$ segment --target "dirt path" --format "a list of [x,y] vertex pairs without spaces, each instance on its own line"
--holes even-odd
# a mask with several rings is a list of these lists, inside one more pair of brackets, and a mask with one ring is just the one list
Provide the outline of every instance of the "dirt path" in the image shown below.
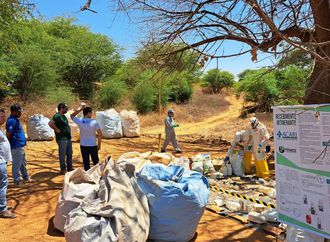
[[[8,190],[8,204],[18,216],[13,220],[0,219],[0,241],[2,242],[61,241],[65,241],[63,234],[53,228],[52,219],[59,193],[62,187],[63,176],[59,174],[59,170],[57,158],[57,146],[55,142],[29,142],[27,147],[28,167],[29,174],[34,181],[30,184],[20,188],[13,188],[11,178]],[[270,239],[266,239],[266,235],[254,229],[248,228],[234,221],[206,211],[198,228],[198,236],[196,241],[273,241]],[[102,159],[111,154],[116,159],[120,154],[134,150],[141,152],[151,150],[155,151],[157,147],[157,143],[155,139],[144,137],[135,139],[108,140],[104,142],[100,156]],[[220,156],[219,152],[219,147],[215,147],[210,145],[202,145],[182,144],[187,156],[202,152],[208,152],[214,157]],[[74,142],[74,164],[75,168],[82,167],[82,163],[80,159],[79,144]],[[9,166],[8,170],[11,175],[11,166]],[[222,147],[224,153],[227,147]]]
[[[213,133],[211,132],[218,127],[220,128],[223,127],[228,126],[228,123],[235,123],[235,120],[239,117],[242,105],[241,100],[234,98],[236,97],[232,95],[225,98],[230,104],[228,108],[225,112],[223,112],[199,122],[191,123],[180,123],[180,128],[175,132],[179,135],[205,134]],[[146,127],[141,131],[145,134],[152,134],[163,133],[164,128],[162,124],[157,126],[151,127]]]

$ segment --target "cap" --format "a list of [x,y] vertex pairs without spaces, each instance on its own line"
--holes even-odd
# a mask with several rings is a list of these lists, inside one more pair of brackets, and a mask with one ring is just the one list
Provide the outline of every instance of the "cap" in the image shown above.
[[174,110],[173,109],[169,109],[168,112],[169,113],[174,113]]
[[68,108],[67,104],[65,103],[59,103],[57,107],[59,111],[61,108]]
[[21,113],[22,109],[20,106],[21,105],[15,104],[11,106],[10,109],[12,111],[20,111]]

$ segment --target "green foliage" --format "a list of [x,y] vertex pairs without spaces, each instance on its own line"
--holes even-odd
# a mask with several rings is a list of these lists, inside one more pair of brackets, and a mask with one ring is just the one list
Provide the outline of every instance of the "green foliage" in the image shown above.
[[178,73],[174,73],[171,78],[169,86],[169,94],[170,100],[179,104],[180,103],[185,103],[191,99],[193,92],[192,79],[193,81],[194,76],[192,75],[187,71],[185,71]]
[[72,104],[75,99],[75,97],[72,92],[71,88],[67,87],[68,86],[60,85],[62,86],[57,86],[48,88],[45,98],[50,104],[57,104],[61,102],[64,102],[70,104],[71,102]]
[[108,37],[98,34],[92,33],[88,28],[74,24],[75,19],[69,18],[60,18],[50,21],[43,21],[36,19],[31,19],[27,20],[22,18],[17,21],[13,22],[9,28],[4,29],[1,34],[11,41],[11,46],[16,46],[10,52],[0,51],[0,67],[5,68],[0,71],[0,98],[9,93],[19,93],[24,99],[28,99],[36,95],[41,96],[46,96],[47,92],[59,86],[68,86],[72,91],[80,96],[80,98],[87,99],[92,96],[96,85],[112,77],[121,63],[118,49]]
[[240,82],[236,83],[236,88],[238,93],[244,92],[245,96],[245,101],[252,102],[256,103],[262,106],[267,110],[270,110],[271,105],[273,105],[280,92],[280,90],[277,85],[277,81],[275,77],[275,73],[271,72],[267,69],[262,69],[258,70],[250,71]]
[[97,96],[102,108],[110,108],[115,106],[116,105],[120,104],[121,101],[123,97],[126,93],[127,91],[127,87],[124,82],[115,78],[110,78],[110,79],[104,82],[103,86],[100,91],[99,91]]
[[236,83],[235,87],[238,94],[244,93],[245,101],[248,102],[253,102],[259,106],[259,108],[270,112],[271,105],[284,105],[303,104],[303,98],[307,85],[307,79],[310,70],[299,67],[295,65],[290,65],[278,70],[273,70],[265,68],[258,70],[250,70],[246,71],[241,75],[242,79]]
[[136,86],[133,91],[133,102],[137,110],[141,113],[146,113],[151,111],[155,109],[155,104],[157,101],[156,89],[151,85],[147,82],[141,82],[136,85]]
[[226,87],[232,87],[234,83],[235,83],[233,74],[227,71],[222,71],[218,69],[210,69],[203,78],[203,85],[208,87],[212,89],[213,93],[220,93],[221,90]]
[[16,53],[15,57],[15,63],[17,66],[17,74],[15,78],[14,86],[23,99],[26,100],[29,98],[37,96],[45,96],[46,92],[50,87],[55,85],[58,78],[54,64],[49,55],[38,50],[34,48],[30,48],[27,46],[23,52]]

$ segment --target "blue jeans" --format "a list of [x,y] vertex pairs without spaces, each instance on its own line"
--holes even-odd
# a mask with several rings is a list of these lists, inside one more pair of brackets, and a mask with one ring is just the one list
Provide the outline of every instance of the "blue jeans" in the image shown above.
[[0,212],[2,212],[6,210],[7,209],[6,198],[6,194],[8,182],[7,168],[7,164],[5,163],[0,163]]
[[[67,139],[63,139],[61,140],[57,140],[57,142],[59,149],[59,157],[60,167],[61,171],[66,171],[64,170],[71,171],[73,170],[72,163],[72,141]],[[66,159],[66,163],[65,161]]]
[[27,171],[26,164],[27,166],[25,151],[25,147],[21,147],[19,148],[13,149],[11,150],[12,156],[12,171],[14,182],[18,182],[21,178],[21,174],[24,180],[28,180],[29,178]]

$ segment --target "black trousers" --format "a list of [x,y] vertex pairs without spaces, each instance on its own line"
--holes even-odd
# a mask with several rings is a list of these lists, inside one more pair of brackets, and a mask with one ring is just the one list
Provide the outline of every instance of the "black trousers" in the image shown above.
[[94,165],[95,165],[99,163],[98,151],[97,146],[91,146],[93,147],[87,146],[80,146],[83,162],[84,167],[85,171],[89,170],[90,168],[90,156]]

